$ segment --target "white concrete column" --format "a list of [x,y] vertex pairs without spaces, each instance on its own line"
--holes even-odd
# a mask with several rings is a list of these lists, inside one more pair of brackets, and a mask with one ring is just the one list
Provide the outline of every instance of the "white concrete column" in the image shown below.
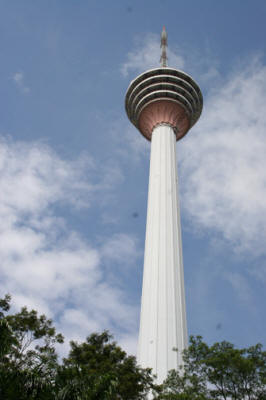
[[[178,193],[176,154],[176,139],[173,129],[167,125],[159,125],[153,131],[151,145],[150,170],[147,218],[144,265],[139,338],[137,361],[143,367],[151,367],[157,376],[157,382],[162,383],[170,369],[177,368],[182,362],[181,353],[187,346],[187,334],[185,300],[182,252],[182,247]],[[178,348],[181,352],[174,352],[172,348]]]

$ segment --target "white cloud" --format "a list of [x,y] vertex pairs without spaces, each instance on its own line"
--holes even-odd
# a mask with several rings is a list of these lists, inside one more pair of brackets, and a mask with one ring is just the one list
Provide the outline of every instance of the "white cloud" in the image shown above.
[[119,344],[123,350],[124,350],[129,354],[135,355],[137,351],[137,347],[138,335],[136,334],[132,334],[130,335],[125,335],[120,338],[119,343]]
[[[118,334],[132,334],[136,329],[136,308],[127,302],[122,291],[104,274],[103,263],[111,259],[123,263],[128,256],[136,253],[135,240],[122,233],[102,242],[100,246],[93,247],[68,225],[65,218],[56,216],[55,206],[62,204],[69,207],[88,207],[97,196],[110,193],[115,188],[114,184],[121,181],[122,175],[118,168],[95,167],[93,160],[84,155],[77,161],[68,161],[61,158],[47,146],[39,143],[18,143],[2,139],[0,143],[0,216],[1,220],[0,233],[0,272],[1,276],[0,289],[1,294],[9,292],[13,295],[13,302],[16,309],[26,305],[45,313],[57,320],[58,328],[70,339],[84,340],[89,331],[108,329]],[[123,253],[118,256],[119,242],[124,244]]]
[[16,72],[13,77],[13,79],[17,84],[21,84],[23,80],[23,73],[21,72]]
[[[137,73],[141,73],[147,70],[152,68],[156,68],[160,66],[160,58],[161,52],[159,42],[160,44],[160,39],[159,35],[152,34],[148,34],[143,38],[138,38],[135,49],[127,54],[127,59],[121,67],[121,72],[123,76],[127,76],[131,70]],[[184,60],[182,56],[177,54],[171,50],[171,47],[169,47],[167,53],[168,57],[169,65],[180,69],[184,68]]]
[[17,72],[12,76],[13,80],[16,85],[21,91],[25,93],[29,93],[30,92],[30,88],[29,87],[25,85],[24,80],[24,73],[20,71],[21,72]]
[[106,240],[101,251],[104,258],[105,256],[108,260],[113,261],[123,262],[123,261],[127,260],[127,264],[131,264],[137,257],[139,252],[137,246],[136,238],[132,237],[127,234],[119,233],[121,234],[115,234],[111,237]]
[[227,271],[225,278],[232,286],[238,295],[240,301],[244,303],[246,307],[247,307],[251,308],[253,312],[255,311],[253,304],[252,292],[248,281],[244,276],[244,275],[238,272],[232,271]]
[[133,155],[135,159],[139,160],[139,156],[143,156],[148,157],[150,152],[150,142],[141,134],[137,130],[134,125],[129,125],[129,124],[128,120],[128,125],[125,130],[125,134],[124,136],[126,144],[128,145],[131,151],[131,159],[132,157],[132,152],[133,150]]
[[213,89],[205,99],[204,113],[197,125],[179,145],[181,161],[181,172],[182,204],[193,225],[199,228],[220,233],[238,252],[248,252],[254,256],[265,253],[266,223],[266,115],[265,111],[266,97],[266,67],[255,57],[248,65],[243,66],[242,70],[237,70],[223,85]]
[[[145,158],[149,157],[150,149],[150,142],[145,138],[140,133],[131,123],[124,115],[122,118],[118,118],[114,121],[112,121],[111,127],[109,135],[112,137],[112,141],[115,145],[115,151],[120,160],[122,159],[126,159],[127,163],[130,162],[136,163],[140,162],[141,158],[144,156]],[[121,141],[121,132],[123,132],[123,141]]]

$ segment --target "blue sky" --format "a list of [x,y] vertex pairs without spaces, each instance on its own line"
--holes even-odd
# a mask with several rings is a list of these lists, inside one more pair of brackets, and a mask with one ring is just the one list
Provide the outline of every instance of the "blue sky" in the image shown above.
[[260,342],[265,344],[266,226],[266,94],[265,1],[191,1],[73,1],[0,0],[0,90],[1,96],[0,119],[0,256],[0,293],[12,293],[15,308],[25,305],[36,308],[52,317],[67,339],[84,340],[89,332],[109,329],[124,348],[134,353],[136,348],[142,275],[149,162],[149,145],[127,119],[124,109],[124,95],[131,79],[144,70],[158,65],[160,56],[159,37],[163,24],[167,28],[169,43],[169,64],[192,75],[201,88],[204,96],[204,110],[200,120],[184,139],[177,144],[188,326],[189,334],[201,334],[207,342],[229,340],[239,346],[247,346]]

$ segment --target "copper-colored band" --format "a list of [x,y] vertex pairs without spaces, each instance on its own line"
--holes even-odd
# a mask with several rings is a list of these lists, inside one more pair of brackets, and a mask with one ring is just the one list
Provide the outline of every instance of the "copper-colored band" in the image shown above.
[[189,119],[183,107],[177,103],[173,101],[169,100],[157,100],[147,105],[143,110],[140,115],[138,122],[138,127],[142,134],[149,140],[151,139],[152,132],[155,126],[159,124],[164,123],[168,124],[175,129],[176,133],[177,140],[181,139],[186,133],[189,129],[190,125]]

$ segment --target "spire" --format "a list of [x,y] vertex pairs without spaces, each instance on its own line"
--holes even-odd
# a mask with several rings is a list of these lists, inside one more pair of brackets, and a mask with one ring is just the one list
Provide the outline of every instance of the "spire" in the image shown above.
[[161,49],[162,49],[160,61],[161,63],[161,67],[167,67],[167,56],[166,52],[167,46],[167,35],[164,25],[163,28],[161,35]]

